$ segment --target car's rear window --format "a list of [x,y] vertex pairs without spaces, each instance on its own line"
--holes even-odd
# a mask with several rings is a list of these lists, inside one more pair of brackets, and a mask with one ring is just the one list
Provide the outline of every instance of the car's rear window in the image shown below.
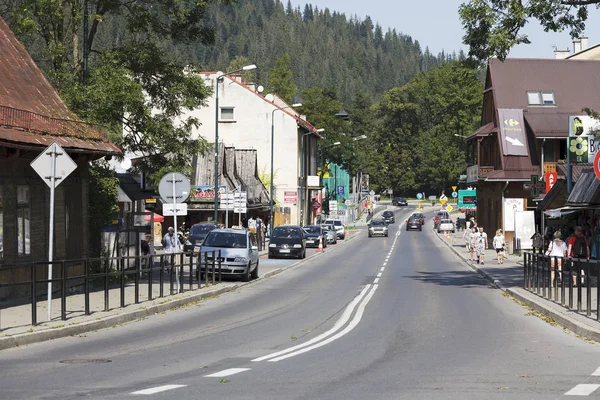
[[193,225],[190,234],[192,235],[196,235],[205,234],[216,228],[212,225]]
[[385,221],[381,221],[377,220],[379,221],[372,221],[371,224],[373,226],[384,226],[386,225]]
[[384,213],[383,211],[383,216],[393,216],[394,214],[390,211],[385,211]]
[[326,224],[330,224],[336,226],[342,226],[342,222],[339,220],[331,220],[326,222],[328,223]]

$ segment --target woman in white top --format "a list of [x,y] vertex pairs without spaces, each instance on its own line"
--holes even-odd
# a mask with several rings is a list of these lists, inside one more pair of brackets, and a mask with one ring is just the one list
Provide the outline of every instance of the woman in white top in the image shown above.
[[559,276],[562,280],[562,258],[567,257],[567,245],[561,238],[561,232],[557,230],[554,234],[554,239],[550,243],[548,248],[545,254],[551,257],[551,283],[554,287],[555,271],[555,262],[558,266]]
[[475,261],[476,245],[476,232],[477,234],[476,228],[471,228],[471,233],[469,237],[469,243],[470,257],[470,261]]
[[499,264],[503,264],[503,258],[505,243],[505,239],[501,229],[497,229],[496,234],[493,239],[493,246],[497,253],[498,262]]

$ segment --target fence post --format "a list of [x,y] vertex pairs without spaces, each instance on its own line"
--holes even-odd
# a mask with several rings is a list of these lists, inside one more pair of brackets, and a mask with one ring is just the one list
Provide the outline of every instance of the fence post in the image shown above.
[[148,262],[148,275],[147,273],[148,279],[148,299],[151,300],[153,299],[153,290],[152,292],[153,286],[153,275],[154,259],[154,255],[151,254],[147,256]]
[[104,295],[105,301],[105,307],[104,311],[109,311],[109,268],[110,262],[109,264],[109,259],[108,257],[104,260],[105,266],[105,291]]
[[32,269],[31,273],[32,281],[32,325],[37,325],[37,292],[36,287],[37,289],[37,282],[36,284],[37,279],[36,274],[37,276],[37,271],[36,264],[32,262]]
[[125,308],[125,261],[124,257],[121,257],[120,260],[121,267],[120,270],[120,302],[121,308]]
[[135,260],[136,269],[134,282],[135,286],[134,293],[134,300],[135,304],[139,304],[139,284],[140,282],[139,277],[141,273],[141,258],[140,256],[136,256]]
[[66,317],[66,278],[67,280],[65,262],[61,260],[60,266],[61,264],[61,318],[64,322],[67,318]]
[[571,258],[569,261],[569,301],[568,305],[569,309],[573,309],[573,270],[574,260]]
[[178,281],[178,293],[183,293],[184,291],[184,257],[185,255],[182,251],[179,256],[179,264],[180,278]]
[[581,273],[582,268],[581,263],[581,258],[577,258],[577,280],[576,284],[577,290],[577,313],[581,312],[582,298],[582,294]]
[[159,272],[160,270],[160,280],[159,278],[160,284],[159,296],[161,299],[164,295],[164,266],[165,264],[164,259],[165,257],[163,253],[161,256],[160,254],[160,267]]
[[547,289],[546,286],[546,281],[549,280],[549,276],[547,280],[547,271],[549,274],[549,264],[547,270],[546,266],[547,268],[547,260],[545,255],[540,255],[542,266],[542,297],[546,298]]
[[89,273],[89,260],[85,258],[84,263],[84,276],[85,282],[84,287],[85,295],[84,293],[85,299],[84,297],[85,305],[85,315],[90,315],[89,290],[90,292]]
[[585,272],[586,290],[586,315],[589,316],[591,315],[591,288],[590,279],[591,265],[591,261],[587,259]]
[[219,279],[219,283],[223,282],[222,281],[222,267],[221,254],[221,250],[219,250],[219,261],[218,265]]
[[524,287],[525,289],[529,289],[528,286],[528,255],[525,251],[523,254],[524,260],[523,276],[524,282]]

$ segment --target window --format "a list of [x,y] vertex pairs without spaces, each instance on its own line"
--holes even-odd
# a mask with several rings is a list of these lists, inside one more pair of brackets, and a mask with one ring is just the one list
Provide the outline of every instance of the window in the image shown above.
[[234,108],[232,107],[222,107],[220,111],[221,111],[220,119],[223,120],[234,120]]
[[19,185],[17,188],[17,232],[18,256],[31,255],[30,240],[30,199],[29,186],[25,185]]
[[527,91],[528,104],[531,106],[551,106],[555,105],[554,93],[550,91]]
[[3,259],[3,188],[0,184],[0,260]]

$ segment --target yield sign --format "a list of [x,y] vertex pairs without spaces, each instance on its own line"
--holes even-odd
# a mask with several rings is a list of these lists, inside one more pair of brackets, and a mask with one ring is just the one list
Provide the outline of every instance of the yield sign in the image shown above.
[[[30,165],[51,189],[53,184],[55,188],[69,175],[77,168],[77,165],[63,149],[61,146],[54,142],[41,153],[36,158]],[[54,171],[54,179],[52,179],[53,163],[55,164]]]

